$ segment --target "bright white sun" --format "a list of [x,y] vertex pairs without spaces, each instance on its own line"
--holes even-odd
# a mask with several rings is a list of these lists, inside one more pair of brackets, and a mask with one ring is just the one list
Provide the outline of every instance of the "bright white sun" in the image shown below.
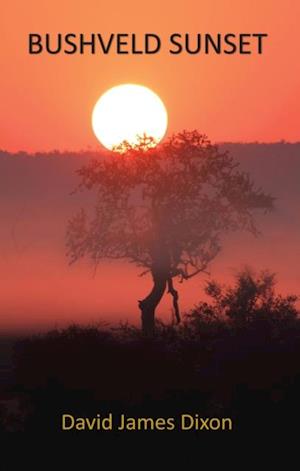
[[138,143],[138,137],[144,135],[153,137],[157,144],[164,136],[167,128],[168,118],[166,109],[161,99],[152,91],[148,88],[140,85],[130,84],[124,84],[112,88],[103,94],[95,104],[92,115],[92,124],[93,130],[97,138],[107,149],[111,149],[126,140],[129,144],[134,145]]

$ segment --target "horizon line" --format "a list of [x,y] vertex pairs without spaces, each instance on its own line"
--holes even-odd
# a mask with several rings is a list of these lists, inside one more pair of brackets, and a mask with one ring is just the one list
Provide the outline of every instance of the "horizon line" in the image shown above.
[[[85,153],[98,153],[107,152],[107,149],[103,148],[100,145],[94,148],[90,144],[86,148],[76,149],[64,149],[52,148],[48,150],[26,150],[21,148],[18,150],[11,150],[5,149],[0,147],[0,153],[11,154],[25,154],[29,155],[44,154],[50,154],[52,153],[57,154],[72,153],[76,154]],[[300,145],[300,139],[295,141],[288,141],[283,138],[277,141],[232,141],[228,140],[224,141],[214,141],[216,142],[209,141],[214,145],[220,146],[229,145],[286,145]]]

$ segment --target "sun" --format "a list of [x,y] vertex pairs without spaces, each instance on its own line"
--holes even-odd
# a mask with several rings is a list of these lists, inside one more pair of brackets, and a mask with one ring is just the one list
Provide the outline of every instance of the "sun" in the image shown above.
[[105,92],[98,100],[95,105],[92,114],[92,127],[96,136],[103,146],[110,150],[119,145],[126,140],[131,145],[138,144],[138,138],[145,135],[154,138],[156,144],[159,143],[166,133],[168,122],[168,116],[166,108],[160,97],[147,87],[141,85],[131,84],[124,84],[114,87]]

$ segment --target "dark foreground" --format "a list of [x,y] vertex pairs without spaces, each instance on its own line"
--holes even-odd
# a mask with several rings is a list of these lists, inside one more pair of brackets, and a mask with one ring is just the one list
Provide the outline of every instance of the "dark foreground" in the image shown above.
[[[212,282],[206,291],[212,298],[212,304],[202,303],[186,316],[180,327],[158,324],[155,339],[146,339],[136,328],[125,326],[108,329],[75,326],[19,340],[15,344],[9,380],[1,384],[1,407],[0,414],[1,432],[25,432],[31,434],[55,433],[65,436],[89,436],[101,440],[102,445],[113,439],[118,443],[145,440],[165,437],[164,441],[195,443],[208,439],[225,441],[234,436],[259,437],[286,437],[293,432],[292,424],[299,422],[300,370],[300,322],[293,297],[284,298],[274,294],[272,278],[266,274],[256,279],[244,273],[233,288],[224,289]],[[182,415],[186,421],[182,427]]]

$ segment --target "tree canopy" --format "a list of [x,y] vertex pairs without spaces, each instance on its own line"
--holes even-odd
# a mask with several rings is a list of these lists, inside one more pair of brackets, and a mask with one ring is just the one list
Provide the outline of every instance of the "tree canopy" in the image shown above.
[[[125,259],[151,272],[155,283],[157,276],[169,284],[169,292],[175,296],[172,279],[178,276],[182,282],[204,271],[221,250],[222,234],[243,229],[258,234],[254,219],[254,210],[272,210],[274,199],[255,186],[249,175],[239,169],[239,164],[226,152],[222,152],[198,131],[184,131],[171,137],[165,142],[155,147],[151,146],[151,138],[142,137],[138,146],[132,147],[124,142],[118,154],[110,153],[99,160],[95,160],[78,170],[82,189],[96,189],[95,209],[91,217],[83,208],[69,221],[66,242],[71,263],[84,256],[89,256],[96,265],[103,259]],[[161,297],[156,290],[156,299],[152,295],[151,302],[155,308]]]

